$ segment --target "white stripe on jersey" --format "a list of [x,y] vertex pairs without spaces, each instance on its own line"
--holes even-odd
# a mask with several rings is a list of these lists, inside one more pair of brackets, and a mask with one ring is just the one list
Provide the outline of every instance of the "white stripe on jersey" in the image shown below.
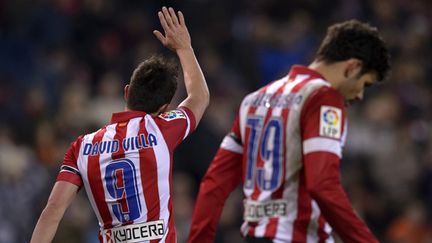
[[183,140],[188,136],[190,129],[190,118],[189,118],[187,113],[184,109],[180,108],[178,109],[181,110],[184,114],[187,120],[187,127],[184,135]]
[[[158,187],[160,206],[160,217],[158,217],[164,221],[164,227],[166,230],[164,237],[158,242],[164,243],[168,234],[169,228],[168,226],[170,214],[169,210],[168,203],[170,199],[170,172],[171,168],[170,159],[170,155],[169,150],[162,133],[159,129],[152,117],[149,115],[145,115],[145,127],[148,132],[155,134],[157,138],[158,144],[157,146],[153,147],[156,161],[157,165]],[[188,125],[189,127],[189,120]]]
[[307,139],[303,143],[303,152],[304,154],[308,154],[314,152],[327,152],[332,153],[336,155],[340,158],[341,158],[342,152],[341,142],[340,141],[328,138],[320,137],[315,137]]
[[[103,229],[103,221],[98,209],[92,193],[88,178],[87,168],[88,162],[88,157],[90,156],[78,156],[77,160],[77,164],[78,168],[81,173],[82,180],[84,185],[87,196],[94,211],[98,220],[99,225],[100,229]],[[84,136],[80,148],[79,155],[83,154],[84,145],[87,143],[91,143],[92,142],[94,137],[99,130],[95,132]]]
[[266,231],[266,227],[269,222],[269,218],[264,218],[258,222],[258,224],[255,229],[255,237],[264,237],[264,235]]
[[335,242],[333,236],[331,235],[332,231],[332,227],[326,222],[324,226],[324,230],[329,236],[329,237],[326,241],[326,243],[333,243]]
[[318,231],[319,227],[319,222],[318,222],[320,215],[320,210],[317,204],[313,199],[311,202],[311,209],[312,211],[310,216],[310,220],[307,231],[307,238],[306,242],[309,243],[315,243],[319,241]]
[[341,139],[341,147],[344,147],[346,141],[348,130],[348,120],[346,117],[345,120],[344,127]]
[[226,136],[225,136],[220,146],[222,148],[230,151],[236,153],[242,154],[243,152],[243,147],[239,144],[229,135],[228,135]]
[[[142,175],[141,174],[141,163],[139,154],[136,150],[129,150],[131,152],[125,151],[125,158],[131,160],[135,166],[137,184],[138,186],[138,192],[137,196],[139,196],[139,203],[141,207],[141,213],[140,217],[134,220],[134,222],[147,222],[147,215],[148,211],[146,203],[145,196],[143,188],[143,184],[141,182]],[[144,122],[142,117],[138,117],[129,120],[125,138],[127,138],[139,136],[140,127],[142,122]]]
[[[103,203],[108,202],[118,201],[117,200],[117,198],[114,198],[109,194],[106,183],[106,168],[108,165],[112,160],[111,153],[100,153],[99,155],[99,159],[100,173],[102,185],[104,192],[105,202]],[[112,141],[116,133],[116,124],[114,124],[106,127],[106,131],[101,141]],[[110,213],[110,217],[112,218],[112,225],[115,226],[121,225],[122,223],[123,222],[119,221],[113,212],[113,209],[109,203],[107,203],[107,207]]]

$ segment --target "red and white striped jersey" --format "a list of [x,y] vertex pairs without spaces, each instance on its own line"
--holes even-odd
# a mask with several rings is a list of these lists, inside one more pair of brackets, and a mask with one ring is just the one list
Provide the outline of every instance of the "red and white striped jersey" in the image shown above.
[[[243,99],[236,119],[230,132],[224,139],[202,182],[193,217],[189,242],[212,242],[218,217],[222,209],[223,202],[232,190],[242,182],[244,197],[244,222],[241,228],[242,235],[259,238],[268,238],[276,242],[334,242],[331,234],[332,228],[327,221],[341,229],[338,224],[349,222],[353,224],[354,229],[346,228],[348,242],[361,242],[354,239],[366,239],[370,233],[363,223],[356,216],[340,184],[339,177],[339,164],[346,133],[346,120],[344,98],[319,73],[302,66],[294,66],[288,75],[250,94]],[[213,208],[212,212],[205,211],[205,208]]]
[[[241,139],[243,146],[237,152],[243,152],[243,188],[245,199],[244,223],[241,229],[243,235],[274,238],[283,242],[297,241],[295,231],[299,231],[300,225],[308,225],[305,229],[307,238],[318,238],[318,231],[326,235],[327,242],[332,242],[330,235],[331,228],[321,216],[319,208],[315,202],[307,195],[303,195],[304,185],[301,181],[300,172],[303,166],[303,153],[322,151],[333,153],[340,158],[341,154],[344,113],[344,98],[331,88],[328,82],[315,72],[296,66],[290,74],[274,82],[247,96],[242,102],[239,112],[239,131],[236,135]],[[325,107],[320,103],[313,103],[307,102],[310,95],[317,95],[323,92],[328,102]],[[229,147],[230,137],[220,147]],[[328,114],[328,120],[335,124],[325,123],[324,114]],[[302,110],[311,114],[307,117],[302,117]],[[310,123],[313,120],[314,125],[302,126],[302,123]],[[334,129],[333,133],[327,133],[327,129]],[[310,242],[318,242],[317,239]]]
[[[66,154],[57,180],[70,182],[80,187],[84,187],[99,222],[101,232],[122,226],[163,220],[164,234],[163,239],[148,242],[176,242],[176,236],[172,212],[171,192],[172,170],[172,161],[174,148],[194,130],[196,125],[195,118],[192,112],[186,107],[180,107],[177,109],[155,116],[138,111],[127,111],[113,114],[110,124],[93,133],[81,136],[71,145]],[[104,234],[99,234],[101,242],[114,242]]]

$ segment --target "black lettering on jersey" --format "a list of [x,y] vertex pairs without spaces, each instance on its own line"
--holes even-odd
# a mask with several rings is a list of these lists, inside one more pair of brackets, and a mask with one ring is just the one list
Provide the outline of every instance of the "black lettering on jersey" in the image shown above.
[[158,233],[156,231],[156,225],[149,225],[148,229],[149,227],[150,236],[158,235]]
[[142,226],[141,229],[141,237],[143,238],[145,237],[149,237],[148,227],[144,226]]
[[163,235],[164,233],[164,228],[163,223],[158,223],[157,226],[158,233],[159,235]]

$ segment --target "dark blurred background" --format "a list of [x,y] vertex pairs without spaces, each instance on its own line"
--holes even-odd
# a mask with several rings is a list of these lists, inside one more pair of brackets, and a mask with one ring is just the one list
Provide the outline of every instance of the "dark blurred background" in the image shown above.
[[[195,50],[211,90],[211,104],[199,128],[176,152],[173,185],[175,217],[179,243],[184,243],[188,233],[195,198],[199,183],[223,137],[230,127],[236,110],[243,96],[261,86],[286,74],[293,63],[308,65],[328,26],[338,21],[356,18],[378,26],[390,47],[393,58],[393,70],[391,78],[385,83],[367,91],[366,100],[350,108],[349,132],[342,167],[344,185],[355,207],[382,242],[409,243],[432,242],[432,2],[412,0],[236,0],[139,1],[77,0],[0,0],[0,219],[0,243],[28,242],[37,219],[46,202],[68,145],[79,135],[93,131],[108,122],[112,112],[124,110],[122,91],[136,65],[141,61],[155,53],[176,57],[169,51],[164,49],[152,34],[152,29],[160,29],[156,12],[164,5],[172,6],[184,12]],[[82,190],[65,215],[54,242],[75,242],[96,243],[98,226],[85,195]],[[242,190],[236,190],[227,202],[219,226],[216,242],[233,243],[241,242],[239,232],[242,215]],[[177,105],[185,95],[181,80],[180,89],[172,105]]]

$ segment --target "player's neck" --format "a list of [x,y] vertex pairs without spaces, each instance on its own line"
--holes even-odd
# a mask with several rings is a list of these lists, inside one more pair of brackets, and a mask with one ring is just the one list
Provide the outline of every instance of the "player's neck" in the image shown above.
[[[151,116],[156,116],[166,111],[166,110],[168,106],[169,105],[165,105],[160,108],[159,109],[157,112],[149,113]],[[124,111],[135,111],[131,109],[127,106],[126,105]]]
[[315,71],[322,75],[325,79],[325,80],[329,82],[331,86],[337,90],[340,86],[341,82],[340,65],[338,62],[330,64],[326,63],[322,61],[316,61],[316,60],[307,67]]

